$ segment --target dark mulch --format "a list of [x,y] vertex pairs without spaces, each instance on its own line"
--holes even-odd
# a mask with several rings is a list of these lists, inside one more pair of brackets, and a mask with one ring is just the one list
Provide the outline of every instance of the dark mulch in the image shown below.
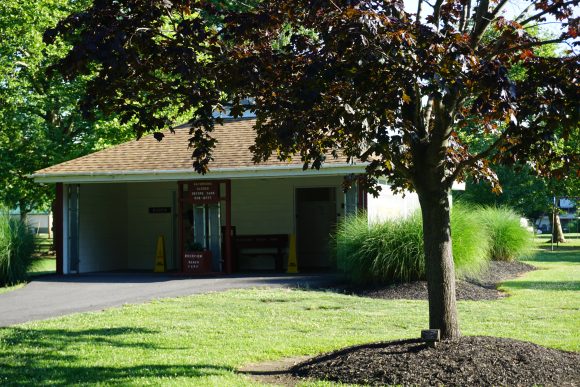
[[[518,261],[508,262],[492,261],[488,269],[478,278],[469,278],[463,281],[457,281],[456,286],[456,295],[458,300],[493,300],[507,296],[506,294],[497,290],[496,287],[499,282],[516,277],[524,273],[536,269],[532,266]],[[366,297],[386,299],[402,299],[427,300],[427,285],[426,281],[416,281],[409,283],[395,284],[377,287],[346,287],[341,290],[347,293]]]
[[457,386],[531,386],[535,385],[556,386],[580,386],[580,354],[550,349],[526,342],[509,339],[489,337],[464,337],[458,340],[440,342],[436,348],[430,348],[418,340],[405,340],[352,347],[316,357],[293,367],[289,370],[294,376],[328,380],[345,383],[380,385],[434,385]]

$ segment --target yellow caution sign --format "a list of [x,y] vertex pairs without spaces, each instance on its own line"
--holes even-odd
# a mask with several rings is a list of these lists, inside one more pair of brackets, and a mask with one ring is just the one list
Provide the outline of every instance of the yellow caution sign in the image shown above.
[[289,249],[288,264],[287,273],[290,274],[297,274],[298,272],[297,264],[296,247],[296,238],[295,234],[290,234],[289,245]]
[[163,236],[159,236],[157,242],[155,261],[155,265],[154,272],[158,273],[162,273],[165,272],[165,247],[164,238]]

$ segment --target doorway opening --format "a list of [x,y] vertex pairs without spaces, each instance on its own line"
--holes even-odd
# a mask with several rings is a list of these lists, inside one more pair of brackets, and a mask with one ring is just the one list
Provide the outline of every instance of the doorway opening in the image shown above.
[[335,229],[337,221],[337,187],[317,187],[315,188],[296,188],[296,245],[299,267],[304,269],[317,270],[329,269],[333,267],[332,250],[330,246],[330,238]]

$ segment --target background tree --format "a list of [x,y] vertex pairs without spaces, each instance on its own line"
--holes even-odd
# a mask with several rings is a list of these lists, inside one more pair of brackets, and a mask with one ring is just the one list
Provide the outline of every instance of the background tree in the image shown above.
[[[458,199],[482,205],[509,206],[531,220],[539,220],[547,214],[551,224],[556,224],[556,227],[551,227],[554,240],[565,241],[559,219],[559,207],[554,205],[554,197],[561,196],[580,196],[580,177],[571,176],[567,179],[558,179],[547,176],[538,176],[530,165],[519,163],[512,165],[492,165],[492,169],[497,172],[498,180],[502,187],[502,192],[492,192],[490,182],[468,179],[466,183],[466,190],[454,192]],[[560,48],[554,44],[548,44],[531,48],[535,54],[545,57],[557,57],[561,55]],[[482,150],[488,144],[489,140],[485,138],[463,135],[462,140],[468,143],[472,149]],[[528,28],[531,35],[541,39],[554,38],[547,29],[533,28]],[[510,70],[510,79],[523,79],[527,76],[524,68],[516,64]],[[574,149],[580,148],[580,138],[572,138],[567,141],[575,144]],[[554,146],[553,151],[558,151],[558,146]]]
[[[242,114],[244,98],[253,97],[252,109],[256,115],[256,142],[252,149],[256,163],[273,156],[283,160],[299,157],[307,168],[319,168],[326,158],[339,153],[366,163],[365,184],[376,193],[376,178],[386,175],[395,190],[408,189],[417,191],[422,210],[428,285],[430,328],[441,328],[443,338],[459,337],[455,295],[455,280],[451,246],[449,195],[453,182],[469,174],[491,182],[494,190],[500,189],[489,160],[502,165],[525,160],[539,172],[564,177],[571,168],[577,173],[578,151],[565,141],[578,130],[578,55],[572,51],[562,58],[544,57],[533,52],[531,48],[559,42],[577,43],[578,21],[571,13],[580,0],[559,1],[543,0],[528,2],[528,11],[510,20],[501,13],[508,0],[435,0],[431,2],[419,1],[415,13],[405,12],[402,1],[300,0],[289,2],[264,0],[254,5],[235,1],[153,0],[145,3],[135,0],[97,0],[87,11],[69,16],[44,35],[48,43],[61,36],[74,46],[56,68],[69,80],[96,68],[98,76],[89,82],[83,107],[87,114],[95,109],[118,114],[125,120],[135,120],[137,132],[165,127],[176,117],[170,106],[180,113],[192,112],[193,168],[205,174],[215,142],[211,133],[216,122],[213,114],[229,102],[233,115]],[[528,29],[550,17],[556,18],[562,31],[555,39],[541,39],[528,34]],[[482,151],[474,151],[461,137],[466,134],[490,140]],[[510,79],[510,69],[517,64],[527,75],[520,79]],[[555,142],[561,145],[561,152],[553,152]]]
[[53,0],[29,1],[6,0],[0,3],[0,202],[11,208],[19,207],[22,218],[34,208],[47,207],[53,196],[52,187],[36,184],[27,176],[37,170],[84,154],[130,137],[129,129],[123,130],[115,119],[98,118],[89,120],[82,117],[76,106],[84,93],[86,83],[90,76],[77,77],[74,81],[66,81],[61,77],[46,78],[45,67],[56,61],[68,50],[62,42],[47,47],[42,41],[42,35],[45,29],[56,24],[59,19],[82,6],[87,6],[88,2]]

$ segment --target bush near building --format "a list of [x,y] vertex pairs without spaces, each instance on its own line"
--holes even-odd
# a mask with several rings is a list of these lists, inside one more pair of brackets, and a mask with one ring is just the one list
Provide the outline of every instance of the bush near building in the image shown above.
[[34,250],[34,238],[32,233],[26,225],[21,221],[17,219],[11,219],[7,210],[0,209],[0,286],[13,285],[25,280],[28,272],[33,262],[32,257]]
[[[358,284],[381,284],[397,282],[407,282],[425,279],[425,259],[423,248],[421,213],[417,212],[410,217],[393,219],[369,224],[367,214],[363,213],[347,218],[338,225],[334,240],[338,268],[352,282]],[[487,268],[490,260],[498,260],[509,261],[530,252],[532,234],[520,225],[520,217],[511,209],[500,207],[475,207],[458,203],[453,206],[451,214],[453,253],[457,277],[462,278],[467,276],[475,278]]]

